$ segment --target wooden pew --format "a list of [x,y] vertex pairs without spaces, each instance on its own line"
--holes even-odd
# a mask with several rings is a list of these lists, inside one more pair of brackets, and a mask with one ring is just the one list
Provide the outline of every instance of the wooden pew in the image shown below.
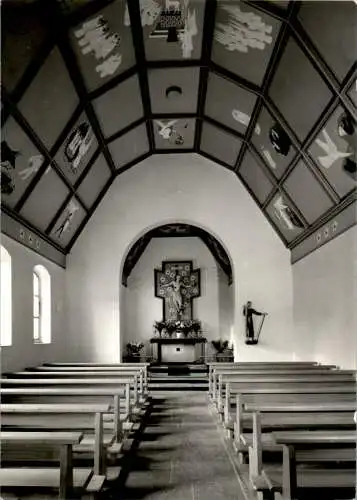
[[[346,388],[352,389],[357,387],[356,381],[354,377],[349,375],[345,376],[326,375],[320,376],[310,375],[312,376],[291,376],[283,375],[277,376],[275,373],[274,376],[268,377],[233,377],[225,378],[220,375],[219,386],[216,405],[218,412],[224,412],[224,421],[227,422],[230,413],[231,403],[231,397],[239,393],[241,388],[245,389],[248,385],[252,387],[273,388],[290,384],[300,384],[302,389],[306,388],[306,391],[302,390],[299,392],[310,392],[311,386],[314,385],[318,388],[326,386],[330,387],[331,389],[343,387],[345,388],[339,392],[346,392]],[[223,399],[223,392],[224,394],[224,402]]]
[[90,376],[95,377],[99,376],[106,377],[104,376],[113,377],[138,376],[140,391],[145,398],[148,393],[148,379],[146,370],[142,367],[137,367],[131,368],[131,367],[109,370],[105,369],[100,371],[97,367],[92,370],[86,370],[74,368],[68,369],[53,370],[51,367],[47,370],[42,367],[31,368],[33,369],[28,368],[24,371],[4,374],[6,377],[13,378],[20,378],[29,376],[38,377],[44,376],[65,377],[72,375],[87,377],[85,376]]
[[123,430],[121,425],[120,404],[120,398],[125,394],[125,416],[130,416],[130,385],[131,381],[122,379],[123,390],[119,387],[103,387],[99,386],[87,387],[72,387],[68,386],[58,387],[11,387],[0,388],[0,395],[3,402],[9,402],[13,403],[14,400],[21,403],[28,402],[58,403],[62,402],[66,404],[75,398],[75,402],[89,403],[89,404],[101,402],[110,403],[113,414],[113,431],[115,442],[120,443],[122,439]]
[[32,443],[34,446],[44,444],[59,448],[59,454],[60,468],[44,468],[40,469],[36,468],[6,468],[2,467],[0,470],[0,485],[2,488],[23,486],[46,487],[59,488],[59,493],[58,498],[61,500],[66,500],[72,497],[73,493],[73,488],[84,488],[84,486],[90,478],[90,471],[83,469],[73,469],[72,464],[72,446],[78,444],[81,440],[84,434],[77,432],[19,432],[21,431],[10,432],[2,431],[0,434],[0,440],[2,447],[7,444],[27,444]]
[[[37,378],[4,378],[0,379],[0,385],[4,388],[12,386],[12,387],[45,386],[69,386],[73,387],[88,386],[101,386],[105,387],[108,386],[121,387],[129,382],[129,394],[130,392],[130,386],[133,386],[133,399],[134,405],[138,405],[139,403],[137,378],[134,376],[129,376],[127,375],[122,377],[119,376],[114,378],[100,378],[82,377],[70,378],[45,378],[41,377]],[[130,410],[126,412],[129,414]]]
[[[319,375],[334,373],[341,373],[341,370],[335,370],[329,366],[317,367],[299,368],[297,369],[293,367],[291,368],[280,367],[264,368],[247,369],[239,367],[233,368],[213,368],[211,376],[211,390],[210,395],[213,401],[215,401],[217,396],[217,389],[219,386],[219,376],[236,376],[240,375],[253,376],[272,376],[273,374],[282,375],[284,374],[289,375],[308,375],[312,374]],[[351,371],[348,372],[344,371],[344,374],[351,373]]]
[[[94,432],[94,442],[92,446],[94,454],[94,465],[93,470],[95,475],[105,478],[105,450],[103,438],[103,415],[111,413],[112,409],[110,404],[75,404],[71,403],[67,404],[52,404],[48,403],[44,404],[25,404],[23,403],[11,404],[4,403],[0,405],[0,411],[2,415],[2,428],[9,426],[14,427],[19,425],[23,428],[43,428],[47,427],[52,428],[57,424],[61,429],[73,427],[73,420],[65,418],[74,415],[86,415],[94,417],[90,427]],[[118,443],[121,436],[117,429],[108,445]],[[55,421],[44,422],[43,415],[50,415],[54,417]],[[84,432],[88,431],[84,424],[80,424],[80,428]],[[34,420],[29,418],[31,416],[39,416],[43,417]],[[84,443],[82,438],[80,447],[76,447],[78,452]],[[13,418],[6,418],[10,415]],[[100,479],[96,478],[96,483]]]
[[[276,467],[261,471],[262,473],[259,477],[253,478],[253,483],[259,492],[270,491],[281,491],[283,500],[292,500],[297,498],[297,491],[299,487],[319,489],[344,488],[349,490],[349,494],[354,494],[356,483],[356,473],[355,464],[352,468],[335,469],[320,467],[309,468],[305,465],[309,455],[309,448],[313,447],[312,451],[322,444],[325,456],[312,454],[314,463],[325,462],[329,444],[333,446],[333,453],[326,458],[330,461],[339,461],[340,457],[338,450],[343,450],[353,452],[344,454],[344,462],[355,463],[356,459],[355,451],[357,439],[357,434],[355,430],[335,430],[331,431],[325,430],[311,431],[273,432],[272,437],[274,442],[282,447],[283,463],[282,468]],[[298,462],[305,464],[303,468],[298,468]],[[302,447],[305,453],[298,453]]]
[[[207,363],[209,370],[209,395],[212,391],[213,374],[215,370],[241,370],[266,370],[293,369],[297,370],[302,369],[308,369],[320,367],[325,365],[320,365],[315,362],[310,361],[302,362],[287,361],[283,362],[215,362],[211,362]],[[330,367],[335,365],[329,365]]]

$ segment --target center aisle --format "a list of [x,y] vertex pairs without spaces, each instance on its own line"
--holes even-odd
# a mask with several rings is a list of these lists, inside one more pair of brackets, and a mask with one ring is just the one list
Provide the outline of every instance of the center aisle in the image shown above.
[[131,462],[132,466],[129,472],[122,495],[123,500],[138,498],[150,500],[239,500],[244,498],[241,494],[235,470],[224,445],[224,441],[219,433],[213,416],[210,412],[206,392],[163,392],[153,393],[152,409],[147,419],[147,423]]

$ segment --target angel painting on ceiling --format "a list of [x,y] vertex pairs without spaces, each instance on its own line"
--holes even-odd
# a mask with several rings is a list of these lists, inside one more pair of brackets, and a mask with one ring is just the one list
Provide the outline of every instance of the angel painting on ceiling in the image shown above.
[[29,157],[27,161],[28,166],[20,170],[16,174],[16,160],[22,153],[13,149],[5,139],[1,143],[1,194],[6,195],[10,195],[14,192],[16,185],[15,179],[17,175],[22,181],[28,180],[33,174],[37,173],[44,161],[44,157],[40,154],[36,154]]
[[297,215],[292,209],[292,208],[288,206],[281,195],[273,202],[274,210],[274,214],[278,220],[282,223],[285,229],[291,231],[295,229],[299,229],[304,227],[302,222]]
[[227,23],[217,22],[214,36],[215,40],[225,46],[228,51],[238,51],[243,53],[247,53],[253,49],[264,51],[267,45],[271,44],[273,40],[272,33],[273,27],[263,21],[262,17],[252,12],[243,12],[239,5],[223,5],[219,8],[228,13],[228,19]]
[[[196,18],[196,10],[189,8],[190,0],[140,0],[141,22],[143,26],[155,26],[149,35],[149,39],[162,39],[169,43],[174,43],[179,44],[183,58],[190,58],[194,47],[193,42],[193,38],[198,32]],[[130,21],[127,13],[125,24],[128,25]]]
[[357,128],[356,123],[350,114],[344,111],[343,111],[337,120],[337,128],[336,132],[341,142],[344,146],[343,150],[340,150],[338,146],[331,137],[326,128],[323,129],[321,133],[322,137],[315,140],[315,142],[325,154],[323,155],[317,156],[317,160],[322,167],[327,170],[331,168],[338,160],[342,160],[342,169],[344,173],[356,181],[357,179],[357,166],[356,162],[357,148]]
[[84,157],[89,149],[94,139],[93,133],[89,124],[85,122],[83,122],[74,129],[67,139],[65,146],[64,153],[65,158],[70,165],[72,173],[76,173],[81,161]]
[[62,238],[63,234],[69,231],[72,222],[76,212],[79,210],[79,206],[73,201],[75,200],[71,200],[67,206],[65,210],[64,216],[61,222],[57,228],[54,232],[54,236],[55,235],[60,239]]
[[[180,134],[175,126],[179,120],[172,120],[168,122],[164,122],[159,120],[155,120],[155,123],[159,126],[158,133],[165,141],[167,141],[172,144],[179,145],[179,146],[184,144],[184,137]],[[186,129],[188,125],[184,122],[183,128]]]
[[122,62],[122,56],[117,50],[121,41],[120,36],[116,33],[110,32],[108,22],[101,14],[81,24],[80,28],[74,31],[75,36],[79,47],[83,55],[92,55],[98,63],[95,67],[95,71],[99,74],[101,78],[114,74]]

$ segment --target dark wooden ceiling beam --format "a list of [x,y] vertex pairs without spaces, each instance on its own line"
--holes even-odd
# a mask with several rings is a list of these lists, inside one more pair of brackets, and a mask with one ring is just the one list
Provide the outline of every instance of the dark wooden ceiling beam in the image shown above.
[[214,35],[215,19],[217,4],[216,0],[206,0],[205,11],[204,15],[203,28],[201,60],[198,95],[197,110],[197,118],[194,142],[194,148],[196,152],[199,152],[202,132],[202,124],[206,99],[208,82],[209,70],[208,68],[210,63]]
[[129,13],[132,36],[138,71],[139,82],[141,93],[142,101],[145,117],[147,118],[146,127],[148,137],[150,152],[153,153],[155,148],[154,131],[152,122],[148,118],[152,115],[151,106],[151,100],[148,79],[147,63],[145,54],[145,50],[142,26],[141,25],[141,18],[139,0],[129,0],[127,3]]

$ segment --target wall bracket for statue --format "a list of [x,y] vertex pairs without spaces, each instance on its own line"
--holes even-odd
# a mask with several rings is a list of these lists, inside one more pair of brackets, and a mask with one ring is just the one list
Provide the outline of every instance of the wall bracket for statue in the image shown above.
[[200,296],[200,269],[193,269],[193,265],[192,261],[163,261],[161,270],[155,270],[155,296],[163,300],[163,320],[188,320],[193,319],[193,299]]

